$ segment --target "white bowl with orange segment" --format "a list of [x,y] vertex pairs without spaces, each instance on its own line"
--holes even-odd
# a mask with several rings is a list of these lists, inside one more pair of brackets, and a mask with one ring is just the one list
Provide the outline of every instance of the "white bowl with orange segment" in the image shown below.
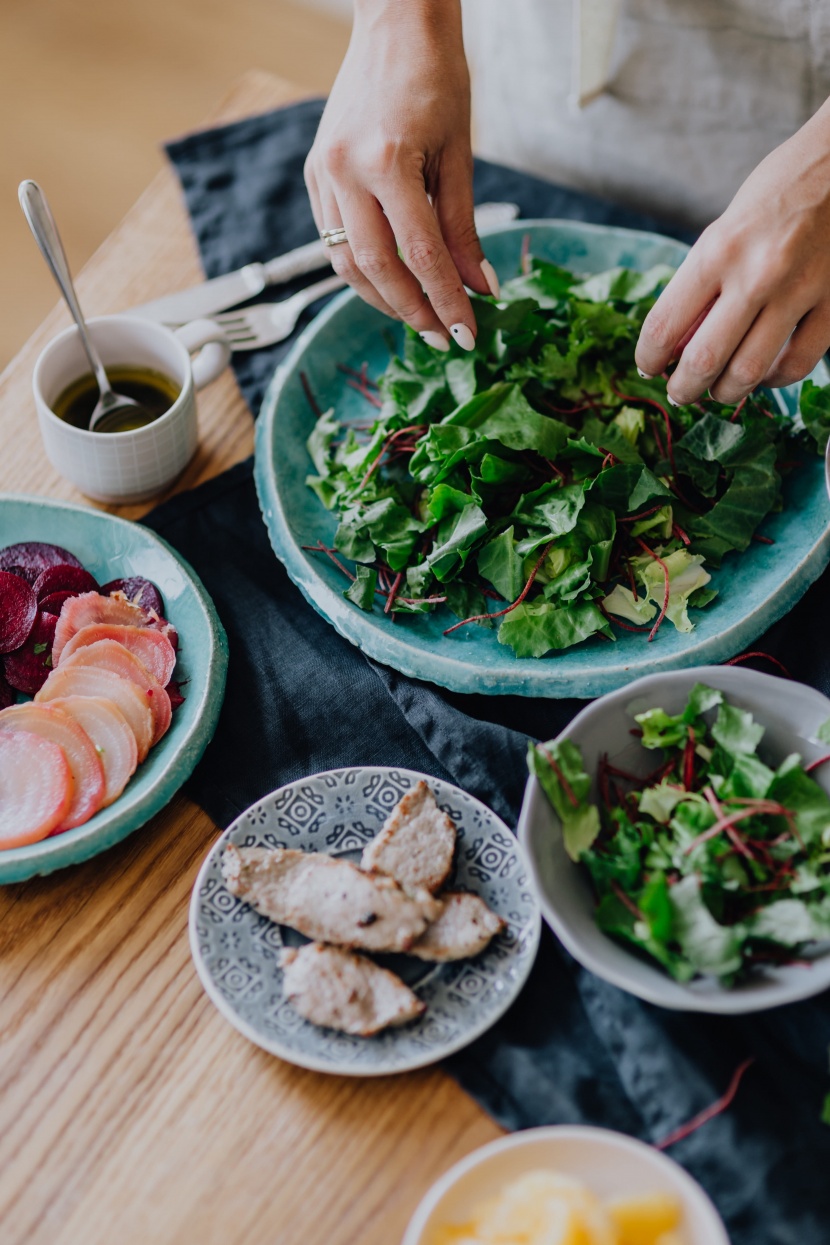
[[517,1132],[470,1153],[435,1183],[418,1206],[401,1245],[483,1245],[507,1239],[502,1233],[509,1227],[523,1244],[592,1245],[729,1245],[728,1234],[710,1198],[686,1171],[660,1151],[631,1137],[606,1129],[578,1126],[550,1126]]

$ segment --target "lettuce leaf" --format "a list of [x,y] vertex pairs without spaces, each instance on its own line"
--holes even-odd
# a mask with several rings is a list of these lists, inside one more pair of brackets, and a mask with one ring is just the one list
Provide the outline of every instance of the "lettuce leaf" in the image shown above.
[[[668,571],[669,577],[669,597],[666,616],[679,632],[687,633],[693,630],[693,625],[688,616],[689,599],[691,595],[710,582],[711,576],[703,567],[703,556],[690,554],[684,547],[671,553],[662,555],[661,559]],[[661,564],[646,554],[630,562],[646,596],[658,609],[662,608],[665,595],[665,573]]]
[[528,748],[528,768],[538,779],[555,810],[562,826],[565,849],[572,860],[578,860],[593,844],[600,830],[599,809],[589,800],[591,781],[585,770],[580,749],[569,739],[554,740],[538,745],[530,744]]
[[614,640],[610,626],[594,602],[582,602],[560,607],[544,601],[529,602],[525,601],[505,616],[498,631],[499,642],[512,648],[517,657],[540,657],[551,651],[567,648],[583,641],[593,634],[600,633]]

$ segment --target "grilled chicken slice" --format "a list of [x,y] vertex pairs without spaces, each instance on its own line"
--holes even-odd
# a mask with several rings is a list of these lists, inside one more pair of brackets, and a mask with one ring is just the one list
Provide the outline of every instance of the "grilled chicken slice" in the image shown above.
[[422,887],[434,894],[444,885],[451,870],[456,838],[456,825],[437,805],[433,794],[427,783],[421,779],[413,789],[406,793],[391,812],[379,834],[364,850],[361,860],[361,869],[391,876],[409,893]]
[[316,1025],[327,1026],[352,1035],[371,1036],[390,1026],[402,1025],[422,1015],[426,1005],[394,974],[380,967],[367,957],[336,947],[313,942],[299,948],[284,949],[281,956],[285,993],[299,1014]]
[[503,931],[507,923],[489,908],[477,894],[462,892],[448,892],[439,898],[441,909],[440,914],[418,941],[410,947],[409,954],[423,960],[431,962],[445,962],[475,956],[485,949],[495,935]]
[[407,895],[393,879],[366,874],[349,862],[319,853],[285,849],[242,848],[227,846],[221,863],[227,888],[276,923],[286,924],[314,940],[373,951],[407,951],[438,915],[440,905],[425,889]]

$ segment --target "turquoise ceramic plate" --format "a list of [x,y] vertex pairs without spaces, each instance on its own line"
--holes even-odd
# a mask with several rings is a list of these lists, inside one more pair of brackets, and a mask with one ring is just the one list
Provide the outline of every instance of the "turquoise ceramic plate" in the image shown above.
[[[327,560],[303,551],[301,546],[334,539],[335,521],[303,482],[312,468],[304,444],[314,422],[299,375],[305,371],[323,408],[334,406],[340,419],[366,421],[366,401],[346,385],[337,363],[359,367],[366,360],[371,375],[381,373],[390,355],[384,339],[391,323],[349,291],[332,302],[305,332],[275,375],[264,402],[257,430],[256,481],[261,505],[274,550],[307,599],[335,628],[369,655],[410,676],[432,681],[456,691],[560,697],[593,697],[623,685],[642,674],[721,661],[737,654],[794,605],[830,561],[830,509],[819,459],[798,470],[787,485],[785,511],[767,520],[763,531],[775,544],[755,544],[743,556],[731,556],[712,577],[720,598],[707,610],[698,612],[694,632],[684,636],[667,625],[651,645],[643,635],[624,634],[613,644],[595,639],[545,659],[519,659],[488,630],[470,626],[446,638],[441,633],[452,619],[442,611],[395,622],[378,611],[369,615],[343,598],[343,577]],[[487,235],[483,246],[502,280],[517,272],[522,238],[530,233],[532,253],[587,274],[619,264],[643,270],[657,263],[679,264],[687,248],[657,235],[572,222],[537,221],[513,223]],[[796,410],[797,388],[781,392],[789,410]]]
[[143,574],[160,586],[169,619],[179,633],[180,647],[176,678],[183,682],[184,704],[175,712],[170,730],[142,764],[119,799],[79,827],[32,845],[0,851],[0,884],[15,882],[88,859],[134,832],[163,807],[192,772],[214,732],[223,698],[227,665],[227,639],[212,603],[192,569],[168,544],[145,527],[90,508],[32,496],[0,495],[0,547],[23,541],[55,542],[73,552],[99,581]]

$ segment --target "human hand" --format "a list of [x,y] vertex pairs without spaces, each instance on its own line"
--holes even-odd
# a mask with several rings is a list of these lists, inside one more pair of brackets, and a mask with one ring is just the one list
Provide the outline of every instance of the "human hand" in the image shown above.
[[462,45],[460,0],[357,0],[352,41],[326,106],[317,135],[304,170],[317,229],[344,227],[349,241],[331,248],[331,264],[369,304],[412,325],[431,346],[448,351],[450,333],[464,350],[474,347],[476,323],[464,285],[482,293],[498,293],[497,276],[483,256],[473,218],[469,77]]
[[807,376],[830,345],[830,104],[824,106],[796,135],[770,154],[748,177],[723,215],[705,230],[645,320],[634,358],[644,375],[660,375],[674,359],[680,359],[668,383],[669,400],[677,406],[692,402],[708,390],[716,401],[735,404],[761,383],[779,388]]

